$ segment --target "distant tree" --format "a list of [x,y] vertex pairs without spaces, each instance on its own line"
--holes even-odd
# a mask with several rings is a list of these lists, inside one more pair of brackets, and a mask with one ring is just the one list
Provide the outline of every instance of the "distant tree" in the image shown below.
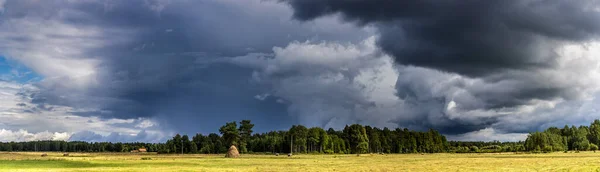
[[394,136],[389,128],[385,127],[384,127],[382,131],[382,144],[383,152],[388,153],[392,153],[393,147],[392,149],[392,145],[394,145]]
[[354,124],[344,129],[344,134],[345,134],[350,146],[352,154],[353,153],[358,153],[356,154],[363,153],[367,153],[369,148],[368,144],[369,140],[365,129],[362,125],[356,124]]
[[239,147],[239,137],[240,139],[238,128],[237,130],[237,125],[235,121],[227,123],[226,124],[219,129],[219,130],[222,135],[224,142],[224,144],[228,147],[232,145]]
[[270,131],[272,132],[267,133],[265,137],[267,143],[266,144],[268,148],[271,153],[275,153],[279,151],[278,150],[277,148],[282,144],[283,140],[278,132]]
[[598,145],[600,144],[600,120],[596,119],[590,124],[588,136],[588,140],[592,143]]
[[181,153],[181,148],[182,138],[180,134],[176,134],[172,139],[170,143],[169,144],[171,152],[176,153]]
[[307,142],[308,130],[305,126],[301,125],[293,125],[289,130],[290,139],[293,139],[293,146],[294,152],[305,152],[306,154],[307,148]]
[[311,152],[320,152],[321,138],[321,133],[325,131],[324,130],[318,127],[314,127],[309,129],[308,130],[307,143],[308,151]]
[[196,147],[195,152],[200,153],[211,153],[211,148],[212,144],[208,138],[208,137],[203,135],[199,133],[197,133],[194,137],[193,135],[192,141]]
[[338,135],[339,137],[337,130],[336,132],[333,128],[329,128],[327,131],[327,134],[330,135]]
[[590,149],[590,144],[588,140],[586,139],[585,139],[579,143],[578,146],[578,150],[582,151],[586,151]]
[[231,146],[231,144],[227,145],[224,141],[222,137],[215,133],[210,133],[208,136],[208,138],[211,144],[212,144],[211,148],[212,152],[210,153],[223,153],[227,151],[228,146]]
[[346,152],[346,149],[347,151],[346,145],[344,140],[336,135],[332,135],[330,136],[333,148],[333,152],[336,153],[344,154],[349,152]]
[[367,131],[369,140],[370,152],[374,152],[378,153],[382,152],[382,147],[381,140],[382,140],[380,136],[382,132],[381,131],[381,130],[375,127],[369,131],[368,129]]
[[[197,148],[193,148],[191,147],[196,147],[196,145],[194,144],[192,145],[193,141],[192,143],[187,135],[183,135],[182,138],[183,152],[186,153],[194,153],[196,152],[191,150],[197,150]],[[180,149],[179,151],[181,151]]]
[[574,148],[577,150],[582,151],[589,150],[589,143],[590,143],[587,136],[588,136],[589,131],[587,127],[581,126],[579,128],[575,128],[575,126],[573,126],[571,130],[573,131],[572,141],[573,147]]
[[253,125],[250,120],[242,120],[240,123],[239,129],[240,140],[239,149],[240,149],[242,153],[244,153],[248,152],[247,147],[248,142],[253,131],[252,128],[254,127],[254,123]]
[[520,144],[516,146],[515,147],[514,151],[516,152],[520,152],[525,151],[525,149],[523,145]]
[[471,146],[470,149],[471,152],[479,152],[479,148],[476,146]]
[[598,146],[596,144],[590,143],[590,150],[594,151],[595,153],[597,149],[598,151]]
[[322,133],[321,138],[322,148],[322,152],[329,154],[335,153],[334,152],[334,145],[335,147],[334,141],[330,135],[326,133]]

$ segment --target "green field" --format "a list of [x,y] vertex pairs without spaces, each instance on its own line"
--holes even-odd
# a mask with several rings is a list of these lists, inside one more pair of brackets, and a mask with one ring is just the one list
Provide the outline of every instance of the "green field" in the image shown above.
[[377,155],[365,154],[360,156],[352,155],[297,155],[293,157],[268,155],[244,155],[240,158],[234,159],[223,158],[223,155],[170,155],[119,153],[71,153],[69,157],[63,157],[61,153],[48,153],[48,157],[42,157],[40,152],[15,153],[3,152],[0,155],[0,171],[600,171],[600,153],[586,152],[574,153],[522,154],[507,153],[497,154],[400,154]]

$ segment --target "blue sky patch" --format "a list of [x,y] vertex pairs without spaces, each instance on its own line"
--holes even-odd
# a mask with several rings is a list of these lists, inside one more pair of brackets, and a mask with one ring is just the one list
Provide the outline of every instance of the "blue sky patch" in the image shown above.
[[27,83],[36,82],[40,81],[43,77],[38,74],[25,66],[15,61],[6,58],[2,56],[0,56],[0,80],[10,81],[14,81],[20,83]]

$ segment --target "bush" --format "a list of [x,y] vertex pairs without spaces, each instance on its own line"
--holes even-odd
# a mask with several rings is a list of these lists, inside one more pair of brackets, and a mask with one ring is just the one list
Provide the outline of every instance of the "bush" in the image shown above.
[[514,150],[516,152],[524,151],[525,149],[526,148],[522,145],[520,144],[516,146]]
[[368,142],[361,142],[357,145],[357,149],[358,153],[367,153],[368,149]]
[[502,147],[502,151],[505,152],[513,152],[514,149],[510,146],[507,145],[507,146]]
[[581,151],[585,151],[590,149],[590,144],[588,140],[586,139],[582,139],[584,140],[573,143],[575,145],[573,145],[575,149]]
[[590,143],[590,150],[594,151],[595,153],[597,149],[598,151],[598,146],[592,143]]
[[471,152],[479,152],[479,148],[476,146],[471,146],[470,149]]
[[545,153],[553,152],[553,151],[552,147],[548,146],[549,147],[544,147],[543,150],[544,154]]

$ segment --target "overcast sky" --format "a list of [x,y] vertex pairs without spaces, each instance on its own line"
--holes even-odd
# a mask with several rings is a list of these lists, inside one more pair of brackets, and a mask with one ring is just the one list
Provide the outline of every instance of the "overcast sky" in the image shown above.
[[294,124],[340,129],[349,124],[357,123],[376,127],[405,128],[417,130],[436,129],[453,140],[512,141],[523,140],[529,132],[541,130],[551,126],[586,125],[600,116],[596,109],[600,102],[600,9],[598,1],[528,0],[448,0],[395,1],[383,0],[107,0],[0,0],[0,141],[48,140],[121,141],[162,142],[176,133],[187,134],[218,132],[218,127],[229,121],[252,120],[256,132],[287,129]]

